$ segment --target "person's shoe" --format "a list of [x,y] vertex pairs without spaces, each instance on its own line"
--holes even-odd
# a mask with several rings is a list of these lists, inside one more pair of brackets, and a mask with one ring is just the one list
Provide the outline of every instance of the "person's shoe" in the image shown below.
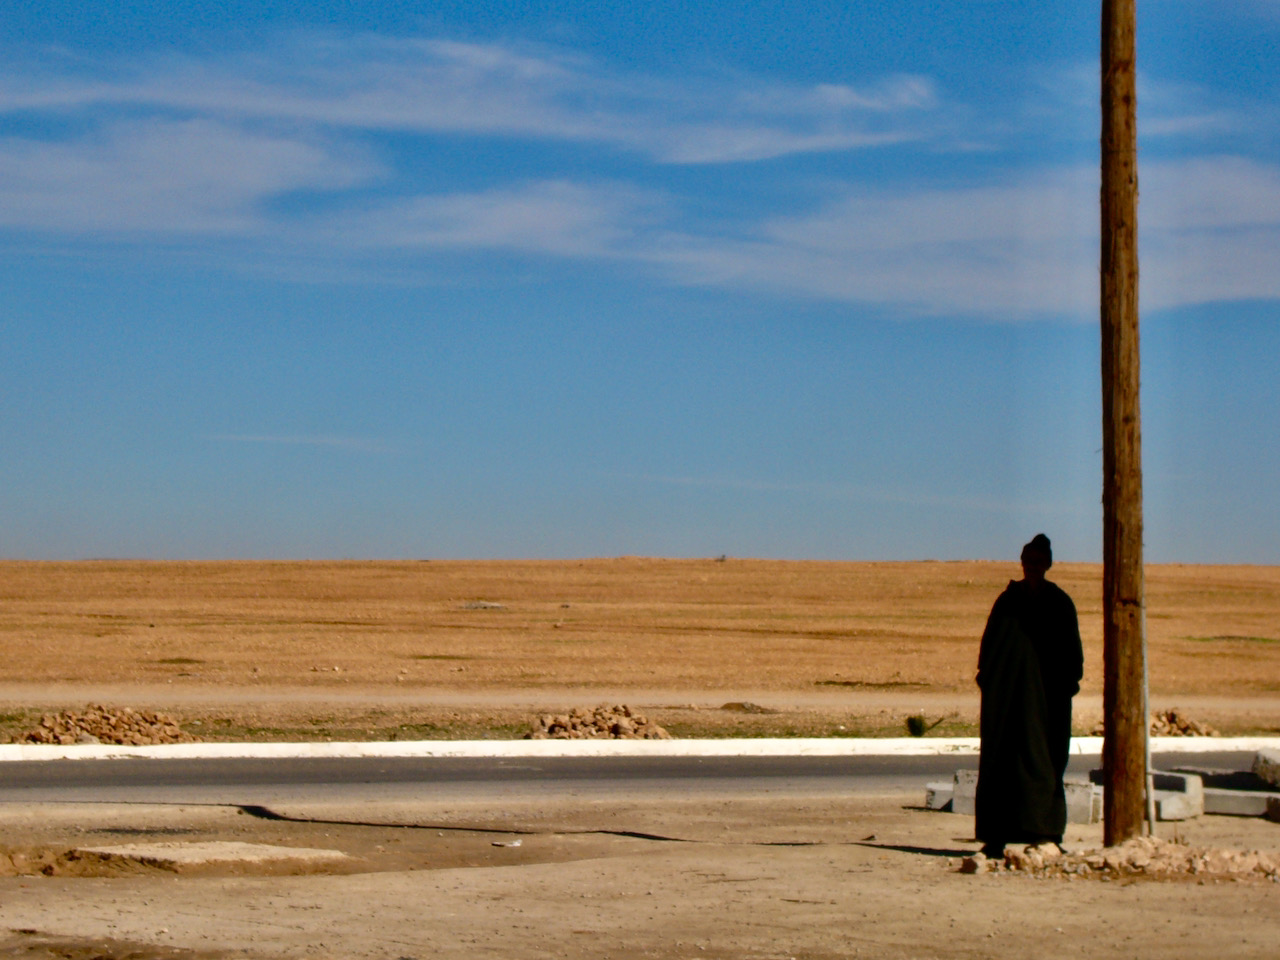
[[988,843],[983,846],[980,852],[990,860],[999,860],[1003,858],[1005,845],[1004,843]]

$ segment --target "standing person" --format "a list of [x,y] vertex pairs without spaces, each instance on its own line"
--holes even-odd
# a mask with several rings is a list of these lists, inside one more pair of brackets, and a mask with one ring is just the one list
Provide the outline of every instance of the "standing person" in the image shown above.
[[1021,556],[1023,579],[1011,582],[995,602],[982,637],[976,681],[981,691],[981,746],[976,801],[976,834],[987,857],[1001,856],[1006,843],[1061,843],[1067,819],[1063,778],[1069,754],[1072,702],[1084,669],[1076,608],[1068,594],[1044,577],[1053,563],[1050,539],[1041,532],[1023,547]]

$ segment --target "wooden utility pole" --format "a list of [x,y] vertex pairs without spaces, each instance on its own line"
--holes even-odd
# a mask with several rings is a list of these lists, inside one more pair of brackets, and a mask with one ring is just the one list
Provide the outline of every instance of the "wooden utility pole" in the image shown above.
[[1102,0],[1101,53],[1101,352],[1103,408],[1103,520],[1104,704],[1105,730],[1103,762],[1105,780],[1104,837],[1107,846],[1141,835],[1146,781],[1147,724],[1145,694],[1145,640],[1138,303],[1135,0]]

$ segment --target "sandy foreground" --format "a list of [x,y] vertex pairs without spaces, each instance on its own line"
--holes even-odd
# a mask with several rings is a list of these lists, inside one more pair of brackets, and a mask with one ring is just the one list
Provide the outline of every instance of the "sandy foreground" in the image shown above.
[[[1280,925],[1280,887],[1263,879],[1112,880],[959,875],[959,858],[975,849],[970,818],[918,810],[922,796],[584,796],[565,793],[528,801],[388,803],[282,809],[285,820],[262,820],[231,806],[53,805],[0,807],[0,847],[49,869],[0,878],[0,957],[164,960],[181,957],[718,957],[1274,957]],[[1017,568],[991,563],[832,564],[624,559],[575,562],[278,564],[0,563],[0,701],[11,730],[43,711],[98,701],[174,711],[213,734],[337,738],[515,731],[535,712],[608,701],[640,705],[671,726],[709,734],[890,732],[898,736],[906,713],[953,714],[953,727],[977,716],[971,681],[976,641],[992,599]],[[1233,733],[1280,731],[1280,569],[1158,566],[1148,573],[1153,696]],[[348,853],[340,864],[227,867],[190,872],[65,858],[74,846],[138,841],[245,841]],[[1098,568],[1062,564],[1053,575],[1078,601],[1089,662],[1076,725],[1088,724],[1101,687]],[[1189,842],[1280,850],[1280,825],[1212,816],[1176,828]],[[1067,846],[1099,845],[1100,827],[1071,827]],[[745,701],[763,712],[724,707]]]
[[[5,836],[21,835],[28,849],[153,839],[194,842],[210,838],[342,851],[352,858],[340,867],[228,868],[186,875],[138,867],[99,868],[89,874],[0,878],[0,957],[154,959],[199,956],[358,958],[496,957],[735,958],[1273,957],[1280,923],[1280,889],[1272,881],[1039,879],[1018,874],[970,876],[956,872],[962,855],[973,850],[971,818],[910,809],[917,797],[740,797],[588,802],[569,797],[503,805],[363,804],[356,809],[316,806],[279,811],[304,822],[263,821],[224,807],[77,806],[0,809]],[[1192,843],[1236,843],[1275,849],[1277,826],[1263,821],[1207,818],[1179,829]],[[1099,843],[1097,826],[1070,828],[1068,846]]]

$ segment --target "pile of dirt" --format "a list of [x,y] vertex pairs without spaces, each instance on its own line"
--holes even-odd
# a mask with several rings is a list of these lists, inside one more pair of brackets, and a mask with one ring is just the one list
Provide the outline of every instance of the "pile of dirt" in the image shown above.
[[[1220,735],[1218,730],[1207,724],[1189,718],[1176,708],[1170,710],[1152,713],[1150,723],[1150,735],[1155,736],[1196,736],[1215,737]],[[1091,731],[1091,736],[1104,736],[1104,723],[1098,722]]]
[[1195,877],[1264,878],[1280,883],[1280,852],[1244,851],[1222,848],[1196,847],[1156,837],[1141,837],[1128,840],[1115,847],[1088,850],[1067,854],[1051,843],[1021,848],[1007,848],[1002,861],[989,859],[980,853],[964,859],[960,869],[962,873],[1017,872],[1056,877],[1087,876],[1110,878],[1128,876],[1143,876],[1159,878]]
[[1219,732],[1207,724],[1188,718],[1176,709],[1156,713],[1152,716],[1150,732],[1155,736],[1206,736],[1210,737],[1219,736]]
[[671,735],[661,726],[625,705],[606,706],[602,704],[593,710],[579,707],[567,714],[555,715],[548,714],[540,716],[535,722],[534,728],[524,739],[671,739]]
[[90,703],[81,714],[69,711],[44,716],[36,729],[14,738],[13,742],[66,745],[81,743],[103,743],[123,745],[147,745],[196,742],[197,738],[183,731],[173,718],[165,714],[147,710],[137,710],[127,707],[116,709]]

